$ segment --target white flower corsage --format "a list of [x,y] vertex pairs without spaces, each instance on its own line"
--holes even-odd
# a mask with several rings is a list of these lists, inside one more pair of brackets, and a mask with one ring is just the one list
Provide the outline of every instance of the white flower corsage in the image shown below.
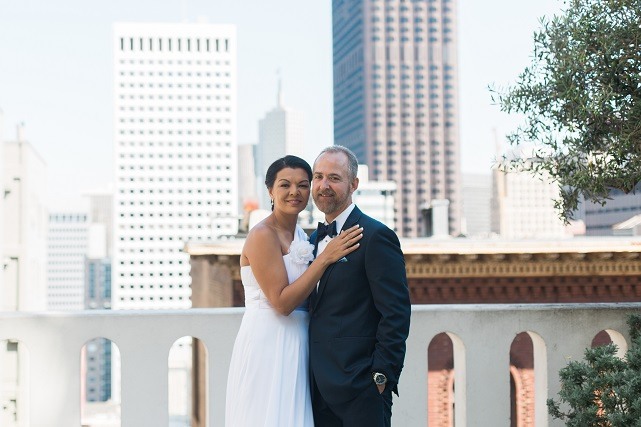
[[289,249],[289,253],[294,263],[301,264],[307,264],[314,260],[314,246],[306,240],[300,240],[292,242]]

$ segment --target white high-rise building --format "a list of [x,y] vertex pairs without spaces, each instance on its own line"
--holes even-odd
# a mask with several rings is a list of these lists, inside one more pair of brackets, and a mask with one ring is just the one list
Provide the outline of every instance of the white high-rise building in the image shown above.
[[[0,311],[41,311],[46,309],[47,234],[48,221],[46,205],[46,164],[30,143],[24,139],[23,127],[19,125],[16,140],[3,143],[0,150],[2,163],[2,181],[4,190],[2,246],[3,262],[2,286],[0,286]],[[0,341],[0,425],[9,427],[29,426],[29,393],[25,385],[28,384],[28,354],[20,341]]]
[[387,225],[391,230],[396,230],[397,220],[395,209],[396,183],[392,181],[373,181],[369,180],[369,173],[367,165],[361,164],[358,168],[359,185],[357,190],[353,193],[353,200],[363,212]]
[[462,233],[470,237],[485,237],[490,235],[491,231],[491,207],[492,185],[492,176],[489,174],[462,174],[463,219],[461,229]]
[[162,24],[158,23],[116,23],[113,31],[114,65],[115,191],[114,198],[114,237],[112,305],[114,309],[191,308],[190,296],[189,257],[183,250],[185,242],[210,240],[221,235],[235,235],[238,228],[236,105],[237,100],[236,45],[236,31],[234,26],[199,23]]
[[92,226],[99,225],[104,228],[104,235],[101,235],[101,231],[90,231],[90,234],[95,233],[96,238],[90,240],[90,246],[88,252],[90,258],[112,257],[113,251],[113,192],[110,188],[109,190],[101,190],[89,191],[83,195],[88,199],[89,207],[89,215]]
[[111,191],[93,191],[85,194],[86,208],[75,211],[62,211],[51,213],[49,217],[48,242],[47,306],[48,310],[81,310],[94,307],[88,307],[85,292],[87,260],[103,259],[109,258],[112,244],[111,240],[113,215],[112,214],[113,199]]
[[525,239],[571,237],[571,233],[560,219],[557,211],[554,206],[554,200],[559,197],[559,188],[547,177],[536,177],[527,172],[512,172],[506,173],[495,169],[493,174],[492,231],[507,239]]
[[58,212],[49,214],[48,247],[47,302],[47,310],[58,310],[62,311],[81,310],[85,309],[85,259],[87,254],[89,221],[88,212]]
[[259,121],[259,141],[255,148],[255,169],[257,180],[257,191],[260,209],[271,209],[270,200],[264,182],[268,167],[277,159],[287,155],[295,155],[302,158],[304,151],[303,128],[303,113],[284,106],[281,84],[279,80],[277,106],[267,113],[264,118]]
[[[2,147],[4,143],[4,113],[2,109],[0,109],[0,147]],[[3,177],[1,182],[4,182],[4,150],[0,148],[0,177]],[[3,226],[0,226],[0,248],[4,247],[4,235]],[[4,210],[4,203],[0,203],[0,225],[4,224],[3,212]],[[3,289],[3,274],[0,274],[0,289]],[[0,291],[0,298],[2,294],[2,291]],[[1,249],[0,253],[4,253]]]
[[30,143],[24,140],[22,126],[18,126],[17,140],[3,143],[4,163],[3,167],[4,199],[3,213],[4,225],[4,271],[3,290],[0,296],[0,311],[37,311],[46,309],[47,230],[48,226],[48,217],[46,205],[46,164]]

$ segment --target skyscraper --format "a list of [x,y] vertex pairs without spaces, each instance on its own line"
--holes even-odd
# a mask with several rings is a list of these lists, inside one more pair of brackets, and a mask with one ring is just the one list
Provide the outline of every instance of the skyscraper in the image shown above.
[[[94,240],[99,247],[89,247],[89,258],[96,258],[94,252],[99,253],[98,257],[106,257],[111,258],[113,255],[113,191],[109,189],[107,190],[95,190],[87,192],[83,195],[88,199],[89,207],[89,214],[92,224],[100,224],[104,229],[104,236],[101,236]],[[100,239],[104,238],[104,242]]]
[[162,24],[158,23],[116,23],[113,31],[114,65],[115,191],[114,198],[114,237],[112,303],[113,309],[190,308],[189,256],[182,251],[186,241],[204,241],[216,236],[236,234],[238,225],[236,113],[236,34],[234,26],[199,23]]
[[[395,229],[396,220],[394,206],[394,198],[396,190],[396,183],[389,181],[370,181],[368,178],[369,174],[367,165],[359,165],[358,171],[359,181],[358,189],[353,193],[353,201],[365,212],[370,216],[378,220],[386,225],[391,229]],[[320,221],[324,220],[324,216],[321,216]]]
[[536,176],[524,171],[506,172],[495,169],[493,173],[493,194],[491,218],[492,231],[507,239],[531,239],[571,237],[571,232],[560,219],[554,205],[554,200],[559,197],[559,188],[547,174]]
[[395,204],[398,232],[405,237],[423,236],[428,233],[432,200],[449,199],[449,234],[457,235],[460,228],[461,205],[459,159],[456,0],[333,0],[334,139],[336,144],[347,146],[355,152],[360,162],[368,165],[371,179],[378,181],[394,181],[397,185]]
[[[23,126],[18,125],[16,140],[5,142],[0,145],[1,177],[4,188],[4,197],[2,207],[2,252],[4,265],[0,290],[0,311],[10,312],[29,311],[41,311],[46,309],[47,236],[48,218],[46,206],[47,172],[45,161],[28,141],[24,139]],[[29,425],[29,389],[24,386],[29,381],[29,357],[23,342],[11,340],[0,342],[0,425],[9,427]]]
[[303,116],[301,112],[285,107],[281,84],[279,80],[278,89],[277,104],[273,109],[266,113],[265,117],[259,121],[259,141],[255,148],[255,167],[257,179],[257,192],[259,200],[259,207],[263,209],[270,209],[270,201],[264,184],[266,171],[273,161],[286,155],[295,155],[303,158]]
[[87,212],[56,212],[49,215],[47,264],[48,262],[47,283],[47,306],[48,310],[64,311],[81,310],[85,309],[85,260],[87,255],[89,219]]
[[463,215],[465,226],[461,230],[469,237],[481,237],[490,235],[491,231],[491,210],[492,188],[492,176],[488,174],[476,174],[462,174],[462,181]]
[[4,195],[3,206],[3,254],[5,263],[2,290],[0,290],[0,311],[38,311],[46,309],[47,288],[46,284],[47,270],[47,240],[48,218],[46,206],[47,174],[45,161],[28,141],[24,139],[23,128],[20,124],[17,131],[17,140],[3,143],[2,147]]

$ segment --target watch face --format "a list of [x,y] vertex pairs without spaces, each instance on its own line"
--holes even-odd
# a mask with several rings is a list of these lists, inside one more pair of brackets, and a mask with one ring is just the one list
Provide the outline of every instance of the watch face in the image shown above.
[[387,381],[387,379],[385,375],[381,373],[375,373],[373,378],[375,383],[378,385],[382,385],[386,383]]

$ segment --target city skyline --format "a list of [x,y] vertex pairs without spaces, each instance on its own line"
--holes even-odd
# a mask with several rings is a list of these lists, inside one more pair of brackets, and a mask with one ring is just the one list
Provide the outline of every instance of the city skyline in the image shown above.
[[[238,68],[238,140],[240,144],[255,143],[258,138],[258,120],[273,107],[279,71],[282,77],[285,103],[305,114],[305,138],[307,157],[310,162],[318,150],[332,142],[331,4],[314,2],[303,9],[293,0],[274,1],[267,4],[252,0],[240,2],[213,2],[195,1],[161,5],[145,1],[130,3],[118,0],[107,5],[91,5],[75,0],[56,4],[39,1],[28,4],[3,4],[0,19],[0,53],[3,64],[0,74],[0,108],[4,113],[3,140],[14,140],[16,123],[25,122],[25,135],[48,164],[51,209],[73,205],[82,192],[104,187],[113,180],[113,119],[112,115],[113,87],[110,43],[114,22],[166,22],[197,21],[206,15],[210,24],[237,24],[239,41]],[[487,86],[494,83],[500,86],[511,83],[529,62],[532,49],[532,32],[539,27],[538,18],[560,10],[562,3],[556,0],[513,2],[498,0],[481,4],[471,0],[459,0],[459,60],[462,172],[489,172],[496,142],[491,129],[496,128],[499,138],[514,127],[514,121],[492,106]]]

